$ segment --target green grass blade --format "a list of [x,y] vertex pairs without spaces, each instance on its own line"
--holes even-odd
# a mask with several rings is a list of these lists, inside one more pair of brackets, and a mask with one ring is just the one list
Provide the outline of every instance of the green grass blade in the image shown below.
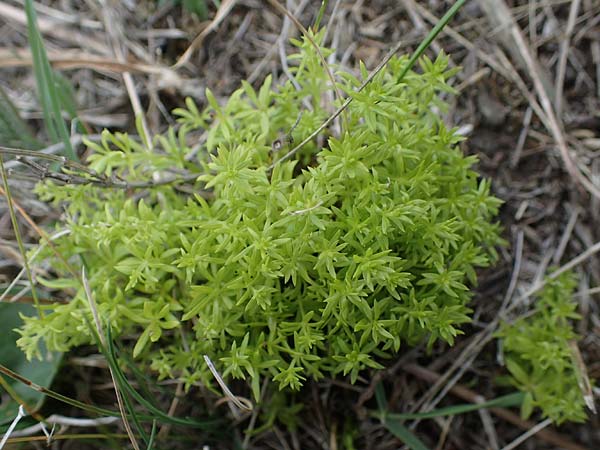
[[120,413],[118,411],[114,411],[87,404],[70,398],[51,390],[38,385],[27,378],[20,375],[0,363],[0,373],[8,377],[9,378],[22,383],[28,387],[56,400],[94,414],[102,416],[113,416],[120,417]]
[[387,407],[387,400],[385,396],[385,391],[383,385],[383,383],[379,382],[376,386],[375,390],[375,394],[376,400],[378,407],[380,415],[384,415],[388,408]]
[[150,440],[149,436],[144,429],[141,423],[143,419],[136,411],[133,403],[128,395],[122,393],[121,397],[124,404],[125,409],[127,412],[128,421],[130,419],[137,430],[138,434],[147,446]]
[[402,424],[400,420],[394,419],[388,419],[389,415],[387,412],[387,401],[385,391],[382,383],[381,382],[376,386],[375,395],[379,411],[376,415],[381,419],[382,423],[392,434],[398,438],[412,450],[430,450],[418,437]]
[[423,442],[399,421],[394,419],[389,420],[386,418],[383,422],[384,426],[395,436],[398,438],[412,450],[430,450]]
[[510,394],[491,400],[477,404],[465,404],[446,407],[423,413],[408,413],[404,414],[392,413],[387,412],[387,402],[383,385],[380,383],[376,386],[375,393],[378,408],[378,412],[373,412],[372,416],[380,418],[384,426],[393,434],[400,439],[413,450],[428,450],[424,443],[406,427],[403,424],[403,420],[424,419],[460,414],[475,411],[480,409],[496,407],[511,407],[520,406],[523,400],[524,394],[520,392]]
[[446,407],[422,413],[388,413],[386,417],[401,420],[425,419],[461,414],[487,408],[498,407],[512,407],[521,406],[525,393],[517,392],[500,397],[486,402],[475,404],[465,404]]
[[322,0],[320,8],[317,17],[313,26],[313,30],[318,30],[320,26],[322,20],[326,9],[328,4],[328,0]]
[[[142,396],[155,407],[158,408],[159,406],[156,400],[156,394],[151,393],[149,378],[150,380],[148,373],[143,372],[127,354],[118,347],[115,347],[115,352],[119,355],[120,361],[122,361],[135,379],[135,382],[138,387],[137,389]],[[161,394],[166,394],[167,390],[159,386],[155,387]]]
[[36,139],[32,131],[28,125],[20,116],[15,106],[11,101],[2,88],[0,86],[0,142],[9,147],[26,149],[31,150],[37,150],[42,148],[42,144]]
[[51,139],[55,142],[62,141],[65,149],[65,156],[72,160],[78,160],[70,141],[70,137],[67,125],[62,116],[62,112],[63,108],[60,101],[59,86],[51,67],[44,47],[42,37],[37,25],[36,13],[34,9],[32,0],[26,0],[25,5],[25,9],[27,20],[28,36],[32,54],[33,66],[38,93],[43,113],[44,121]]
[[416,62],[435,39],[442,30],[450,21],[458,11],[464,4],[467,0],[458,0],[446,13],[429,33],[426,37],[420,44],[412,55],[407,64],[397,79],[402,80],[407,73],[414,66]]
[[153,449],[156,436],[157,432],[157,422],[153,420],[152,427],[150,437],[150,439],[147,444],[147,450],[151,450]]
[[199,420],[183,419],[170,416],[157,408],[137,392],[128,381],[121,369],[116,358],[110,328],[108,326],[107,337],[108,348],[106,352],[107,360],[113,371],[120,388],[134,399],[154,416],[162,422],[178,425],[195,427],[205,429],[209,429],[219,423],[217,419],[198,421]]

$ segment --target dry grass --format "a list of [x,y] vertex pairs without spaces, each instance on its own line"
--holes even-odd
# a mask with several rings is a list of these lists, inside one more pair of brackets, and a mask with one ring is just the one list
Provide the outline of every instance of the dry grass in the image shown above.
[[[385,382],[390,408],[399,411],[423,411],[445,403],[471,402],[499,395],[494,379],[502,373],[491,336],[500,317],[526,313],[531,290],[537,288],[548,266],[559,266],[582,254],[577,266],[581,281],[578,298],[583,319],[579,324],[582,360],[591,378],[600,378],[600,322],[599,313],[600,259],[590,251],[600,239],[600,2],[593,0],[472,0],[465,7],[428,52],[432,54],[444,49],[463,70],[452,83],[461,93],[453,99],[446,120],[469,136],[463,150],[480,156],[479,171],[493,179],[494,193],[504,201],[501,218],[509,243],[497,267],[482,274],[475,305],[475,320],[465,336],[452,350],[440,345],[428,356],[419,348],[404,352],[389,369],[353,387],[337,380],[310,385],[302,396],[306,406],[297,431],[276,427],[245,440],[248,448],[330,449],[343,448],[338,438],[349,431],[348,413],[362,419],[356,432],[358,448],[387,449],[401,446],[382,426],[366,417],[366,408],[371,408],[375,382]],[[257,85],[269,73],[277,80],[286,78],[285,54],[289,51],[288,39],[301,33],[288,18],[262,0],[222,0],[218,10],[211,6],[209,22],[203,23],[171,3],[95,1],[37,2],[40,25],[52,64],[69,79],[75,88],[81,118],[94,134],[104,128],[134,130],[134,113],[144,116],[144,133],[153,134],[174,123],[169,110],[182,105],[186,95],[203,104],[205,86],[221,97],[226,97],[244,78]],[[336,49],[330,60],[356,71],[359,59],[373,69],[397,42],[401,52],[411,53],[451,3],[442,1],[331,0],[322,23],[328,24],[328,45]],[[435,449],[508,449],[520,435],[536,426],[503,409],[476,413],[412,424],[419,436]],[[23,1],[0,1],[0,84],[33,128],[42,129],[26,35]],[[56,389],[97,403],[112,404],[110,376],[93,355],[68,360]],[[542,449],[600,449],[600,421],[593,415],[587,424],[544,427],[517,448]],[[13,181],[15,199],[22,208],[21,225],[26,242],[36,242],[40,226],[58,215],[33,198],[25,181]],[[16,246],[4,197],[0,206],[0,282],[8,284],[24,264]],[[321,2],[287,0],[286,7],[303,26],[313,23]],[[186,398],[163,399],[165,410],[186,414]],[[77,442],[59,441],[55,448],[81,448]],[[46,152],[61,152],[57,145],[47,147]],[[243,424],[233,432],[242,436]],[[72,141],[82,149],[77,135]]]

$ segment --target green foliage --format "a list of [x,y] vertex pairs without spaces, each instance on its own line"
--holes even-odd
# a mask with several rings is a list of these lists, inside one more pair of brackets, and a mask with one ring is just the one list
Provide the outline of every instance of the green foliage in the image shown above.
[[20,148],[32,150],[42,148],[41,143],[35,137],[32,131],[26,122],[21,118],[17,109],[10,99],[0,86],[0,143],[5,146],[16,148]]
[[[39,186],[41,198],[63,204],[70,235],[54,243],[70,262],[85,264],[100,316],[117,337],[140,333],[133,351],[136,358],[147,363],[163,377],[181,377],[190,384],[199,380],[209,386],[213,379],[202,358],[206,353],[225,377],[247,379],[256,398],[260,395],[261,378],[267,377],[283,388],[299,389],[307,379],[347,374],[354,383],[365,368],[382,368],[381,361],[398,352],[402,343],[415,344],[426,338],[431,346],[438,338],[452,344],[462,324],[469,321],[469,285],[476,283],[475,268],[486,266],[496,257],[494,247],[501,242],[493,219],[501,202],[489,194],[489,181],[479,179],[472,167],[477,158],[463,156],[457,144],[463,139],[445,126],[438,114],[445,106],[438,93],[453,91],[444,81],[454,74],[443,54],[434,61],[423,58],[420,73],[410,71],[400,82],[397,75],[407,66],[407,57],[394,58],[360,93],[355,91],[362,81],[349,73],[339,73],[341,89],[354,98],[347,110],[347,127],[338,133],[334,125],[297,154],[297,160],[276,162],[284,153],[272,144],[292,129],[295,142],[312,132],[331,113],[321,99],[330,86],[315,49],[306,41],[294,41],[301,51],[290,58],[299,89],[290,82],[275,88],[269,76],[257,92],[246,82],[223,105],[207,90],[208,107],[201,112],[189,98],[184,109],[176,110],[181,128],[157,137],[154,153],[125,134],[104,132],[102,142],[88,144],[95,152],[88,160],[93,170],[130,181],[158,180],[166,170],[201,172],[191,196],[171,185],[155,186],[131,198],[124,191],[88,186]],[[74,292],[69,303],[50,305],[44,318],[27,318],[19,344],[31,356],[36,354],[38,342],[43,339],[51,349],[65,351],[77,345],[94,341],[85,323],[90,314],[81,285],[70,277],[63,263],[48,252],[47,257],[62,280],[52,281]],[[188,131],[206,130],[206,140],[195,157],[185,140]]]
[[578,319],[579,315],[575,312],[577,304],[573,300],[573,292],[577,283],[573,273],[567,272],[556,279],[549,280],[536,301],[533,315],[502,326],[499,335],[503,340],[503,348],[506,360],[506,366],[511,375],[511,382],[525,393],[521,411],[525,418],[530,416],[534,407],[539,407],[544,415],[559,424],[565,421],[584,421],[586,417],[584,400],[578,380],[579,375],[569,343],[577,338],[569,322],[570,319]]
[[[52,382],[62,359],[61,354],[47,352],[44,347],[41,351],[41,360],[27,361],[24,355],[16,345],[16,341],[19,336],[13,329],[22,325],[21,314],[35,314],[35,308],[28,304],[0,302],[0,313],[4,330],[0,337],[0,353],[2,357],[1,363],[2,365],[41,386],[48,387]],[[10,399],[4,389],[1,389],[3,398],[0,408],[0,426],[10,423],[17,413],[19,406],[19,401],[25,402],[31,409],[39,409],[45,398],[43,394],[18,381],[8,379],[5,375],[0,375],[15,397]]]
[[[205,21],[208,17],[208,6],[206,0],[174,0],[173,3],[177,5],[177,4],[181,4],[184,10],[188,12],[196,15],[200,19]],[[159,6],[163,6],[168,1],[164,0],[159,0],[158,3]]]
[[183,7],[188,11],[197,15],[201,20],[206,20],[208,16],[208,9],[207,4],[205,0],[182,0]]
[[49,62],[44,45],[43,39],[38,27],[36,14],[32,0],[26,0],[24,6],[27,19],[28,39],[32,54],[34,75],[36,81],[37,91],[42,109],[44,120],[50,139],[54,142],[61,141],[64,145],[64,152],[69,159],[78,160],[77,156],[71,144],[68,127],[62,115],[63,111],[70,113],[72,118],[75,113],[74,97],[70,86],[66,79],[54,72]]

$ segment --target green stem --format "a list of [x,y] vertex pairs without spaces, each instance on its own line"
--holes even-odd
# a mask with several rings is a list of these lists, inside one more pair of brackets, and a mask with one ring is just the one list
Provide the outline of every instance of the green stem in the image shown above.
[[10,216],[13,227],[20,252],[23,258],[23,262],[30,285],[36,309],[40,318],[44,318],[44,315],[40,305],[27,257],[26,250],[23,243],[16,215],[14,209],[13,200],[8,183],[8,179],[1,154],[0,155],[0,169],[1,173]]

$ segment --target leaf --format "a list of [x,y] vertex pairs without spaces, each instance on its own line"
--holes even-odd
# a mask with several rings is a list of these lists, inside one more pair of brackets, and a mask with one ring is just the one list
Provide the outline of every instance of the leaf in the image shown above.
[[533,409],[534,405],[534,401],[533,396],[530,392],[527,392],[524,397],[523,402],[521,408],[521,417],[526,420],[527,419],[531,416]]
[[414,434],[399,421],[400,420],[386,418],[383,422],[383,424],[387,429],[404,443],[412,450],[429,450],[429,448]]
[[62,116],[62,111],[72,109],[69,101],[65,101],[69,96],[64,88],[64,84],[58,80],[50,65],[44,46],[43,40],[37,25],[36,15],[32,0],[26,0],[25,9],[27,20],[28,37],[33,59],[33,65],[39,99],[42,107],[44,122],[51,137],[54,142],[63,141],[65,154],[69,159],[78,160],[77,156],[71,144],[68,128]]
[[150,337],[151,329],[152,328],[148,327],[142,333],[138,339],[134,347],[133,352],[133,357],[136,358],[142,351],[146,346]]
[[[6,367],[43,387],[49,387],[53,380],[62,359],[62,353],[47,352],[44,345],[41,350],[42,360],[35,359],[28,361],[25,355],[16,345],[16,340],[20,337],[14,330],[22,325],[21,314],[30,316],[35,314],[35,309],[32,305],[17,303],[4,303],[0,304],[0,315],[4,332],[0,334],[0,362]],[[39,409],[44,401],[44,395],[19,382],[3,377],[21,400],[25,402],[34,410]],[[20,405],[12,398],[0,406],[0,423],[4,424],[13,420]]]
[[429,450],[427,446],[397,419],[391,418],[390,417],[387,412],[387,401],[385,391],[382,383],[381,382],[376,385],[375,394],[380,416],[383,424],[388,430],[413,450]]
[[206,0],[183,0],[183,7],[188,11],[197,15],[200,20],[206,20],[208,16],[208,10]]
[[422,413],[410,413],[403,414],[389,413],[387,417],[400,420],[415,419],[424,419],[461,414],[482,409],[497,407],[511,407],[523,405],[525,396],[522,392],[517,392],[493,399],[482,403],[455,405]]
[[0,141],[3,145],[16,148],[20,148],[32,150],[41,148],[42,144],[36,139],[31,129],[28,125],[19,115],[17,109],[0,86]]

